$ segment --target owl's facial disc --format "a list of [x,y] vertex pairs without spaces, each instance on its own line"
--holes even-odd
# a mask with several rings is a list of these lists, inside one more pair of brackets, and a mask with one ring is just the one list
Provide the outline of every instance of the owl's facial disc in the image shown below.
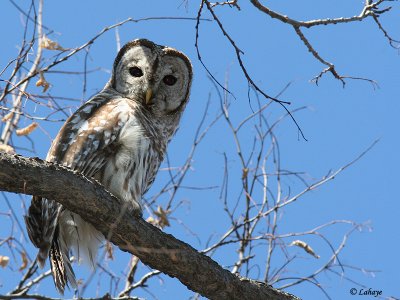
[[114,66],[112,82],[114,89],[126,97],[141,103],[146,108],[157,114],[166,114],[173,113],[184,106],[188,97],[192,74],[190,62],[183,54],[174,49],[156,45],[146,40],[135,40],[123,47],[117,57]]

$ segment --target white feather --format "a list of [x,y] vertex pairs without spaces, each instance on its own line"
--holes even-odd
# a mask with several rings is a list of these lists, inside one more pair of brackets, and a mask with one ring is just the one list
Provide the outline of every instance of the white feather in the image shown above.
[[[136,119],[132,117],[124,127],[121,130],[118,141],[121,147],[116,155],[116,163],[109,161],[106,165],[104,174],[105,182],[109,182],[108,189],[114,194],[123,200],[129,202],[135,206],[135,208],[140,208],[141,204],[141,194],[135,195],[134,200],[130,191],[134,190],[133,186],[137,183],[142,184],[143,180],[143,172],[140,171],[144,169],[143,162],[140,156],[149,151],[150,143],[143,133],[142,127],[137,123]],[[132,162],[136,163],[136,168],[135,176],[129,181],[127,190],[123,188],[126,177],[126,168]]]
[[92,268],[94,268],[96,263],[97,253],[98,248],[101,242],[104,241],[104,236],[90,224],[86,222],[78,215],[67,210],[64,210],[61,214],[59,221],[60,227],[60,237],[62,241],[69,249],[73,249],[74,254],[77,258],[79,263],[84,262],[89,263]]

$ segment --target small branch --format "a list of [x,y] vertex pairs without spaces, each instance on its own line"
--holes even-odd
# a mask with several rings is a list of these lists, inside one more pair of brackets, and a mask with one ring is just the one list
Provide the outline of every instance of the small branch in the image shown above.
[[312,184],[294,196],[288,199],[283,202],[276,205],[276,206],[265,212],[262,214],[265,216],[273,212],[277,209],[279,209],[290,204],[291,203],[296,201],[305,194],[312,190],[313,190],[324,184],[329,181],[333,180],[339,174],[354,164],[370,151],[379,141],[379,139],[373,142],[370,146],[354,159],[345,165],[341,167],[335,171],[329,174],[327,177],[323,178]]
[[306,37],[304,35],[301,30],[299,26],[293,26],[294,29],[307,48],[317,60],[328,67],[325,69],[317,76],[313,79],[318,86],[318,84],[319,79],[323,76],[322,75],[327,72],[331,72],[334,77],[342,82],[343,86],[345,85],[345,81],[343,79],[337,72],[333,64],[328,62],[322,58],[319,54],[313,47]]
[[154,276],[155,276],[161,273],[160,271],[154,270],[144,275],[140,280],[133,284],[132,284],[125,288],[125,290],[121,292],[119,296],[121,297],[129,295],[130,292],[139,287],[141,287],[145,286],[147,281]]
[[261,94],[266,98],[282,104],[290,104],[290,102],[280,100],[267,94],[258,87],[252,79],[243,63],[241,55],[245,54],[244,53],[236,44],[235,42],[227,32],[224,28],[223,25],[215,13],[210,3],[206,0],[204,0],[204,2],[212,15],[214,19],[217,23],[225,37],[226,37],[235,50],[236,55],[240,66],[246,78],[251,85],[252,86]]
[[387,39],[389,42],[390,46],[396,49],[399,49],[400,47],[400,40],[397,40],[393,39],[383,27],[381,23],[378,18],[378,16],[374,15],[373,14],[373,18],[378,27]]
[[333,25],[343,23],[348,23],[357,21],[361,21],[366,18],[372,16],[381,14],[386,12],[392,8],[390,7],[386,8],[382,10],[377,10],[379,5],[386,0],[380,0],[376,2],[372,3],[366,3],[363,8],[359,15],[354,16],[350,17],[330,18],[313,20],[307,21],[299,21],[278,13],[261,4],[258,0],[251,0],[251,3],[258,9],[272,18],[277,19],[282,22],[289,24],[295,27],[301,27],[310,28],[315,26],[326,25]]
[[237,2],[239,1],[237,0],[232,0],[230,1],[220,2],[210,3],[212,7],[220,6],[224,6],[227,5],[231,7],[235,7],[236,9],[240,11],[241,9]]
[[266,98],[271,100],[281,105],[284,110],[289,114],[292,120],[295,124],[303,139],[307,141],[303,132],[300,126],[290,112],[286,106],[291,104],[290,102],[281,100],[275,97],[273,97],[264,92],[253,80],[246,68],[242,59],[243,51],[237,46],[235,42],[227,32],[219,19],[215,13],[213,9],[211,4],[207,0],[203,0],[200,7],[197,18],[196,31],[196,41],[195,46],[197,51],[198,57],[201,63],[209,74],[217,83],[225,91],[231,94],[228,90],[217,81],[208,69],[203,62],[201,58],[200,53],[198,46],[199,28],[201,13],[205,3],[207,7],[214,19],[217,23],[220,29],[223,34],[228,40],[233,47],[235,51],[237,59],[242,71],[246,78],[250,86],[252,86],[255,90]]
[[[41,60],[42,56],[42,48],[40,43],[42,36],[42,26],[43,4],[43,0],[39,0],[39,5],[37,23],[38,38],[39,42],[35,58],[33,63],[29,71],[27,76],[24,78],[31,78],[38,74],[39,64]],[[7,121],[3,129],[0,139],[0,144],[8,145],[11,136],[14,130],[17,126],[21,115],[17,113],[12,116],[14,117]],[[22,96],[24,95],[29,83],[29,80],[25,80],[20,84],[19,93],[15,98],[13,102],[13,109],[19,112],[21,108]],[[15,85],[11,90],[15,89],[16,87]]]
[[363,20],[369,17],[372,17],[380,30],[388,40],[391,46],[396,49],[399,49],[400,45],[400,41],[393,39],[382,26],[378,19],[379,16],[389,11],[391,7],[379,9],[379,5],[387,0],[379,0],[375,2],[370,1],[366,1],[360,14],[352,17],[330,18],[305,21],[299,21],[282,14],[276,12],[263,5],[257,0],[251,0],[251,3],[259,10],[273,18],[290,25],[294,28],[297,34],[307,48],[318,61],[327,66],[327,67],[311,80],[317,84],[324,74],[329,72],[337,79],[341,81],[344,87],[345,83],[344,78],[362,80],[370,82],[374,84],[373,80],[365,78],[349,76],[341,76],[336,70],[334,65],[322,58],[305,36],[301,30],[301,28],[309,28],[322,25],[333,25],[343,23],[349,23]]

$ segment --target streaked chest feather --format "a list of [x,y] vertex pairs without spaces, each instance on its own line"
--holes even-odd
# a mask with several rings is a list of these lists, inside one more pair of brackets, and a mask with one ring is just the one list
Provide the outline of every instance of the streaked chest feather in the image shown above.
[[137,208],[141,206],[141,197],[144,190],[147,186],[148,173],[154,166],[148,166],[148,158],[151,151],[151,144],[149,139],[145,134],[143,129],[134,117],[129,117],[126,124],[121,129],[120,135],[116,141],[117,147],[111,158],[106,164],[101,181],[109,190],[123,200],[131,203]]

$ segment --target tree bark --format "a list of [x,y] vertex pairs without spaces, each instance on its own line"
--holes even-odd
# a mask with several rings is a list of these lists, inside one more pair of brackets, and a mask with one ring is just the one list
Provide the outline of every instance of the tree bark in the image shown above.
[[140,258],[143,263],[168,275],[178,279],[191,290],[211,299],[268,299],[272,300],[299,299],[293,295],[277,290],[266,284],[237,276],[224,269],[209,257],[200,253],[189,245],[160,230],[129,211],[121,209],[123,203],[109,192],[99,183],[65,167],[44,161],[37,158],[27,158],[17,155],[11,155],[0,151],[0,190],[11,192],[40,196],[57,201],[71,211],[76,213],[104,234],[108,239],[122,250],[130,252]]

